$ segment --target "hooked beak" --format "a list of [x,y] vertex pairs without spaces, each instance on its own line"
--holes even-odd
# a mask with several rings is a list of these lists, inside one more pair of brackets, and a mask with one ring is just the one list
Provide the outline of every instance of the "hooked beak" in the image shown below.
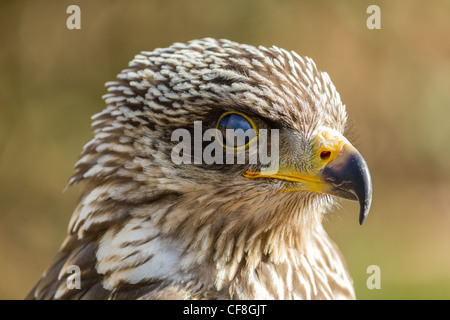
[[324,182],[324,189],[325,193],[352,200],[359,201],[360,206],[359,223],[362,225],[367,217],[370,209],[372,198],[372,185],[371,178],[368,167],[364,159],[358,151],[351,144],[345,144],[342,149],[342,153],[324,167],[319,174],[319,178]]

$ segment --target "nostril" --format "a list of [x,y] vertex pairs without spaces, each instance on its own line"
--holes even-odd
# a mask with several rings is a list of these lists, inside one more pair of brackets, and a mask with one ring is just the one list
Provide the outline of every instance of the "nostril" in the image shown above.
[[330,158],[331,154],[331,152],[329,151],[322,151],[320,154],[320,158],[323,160],[328,160]]

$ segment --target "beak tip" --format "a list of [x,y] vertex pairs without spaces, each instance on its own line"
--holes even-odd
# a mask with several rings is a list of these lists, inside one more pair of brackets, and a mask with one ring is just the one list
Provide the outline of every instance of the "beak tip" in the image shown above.
[[360,210],[359,221],[360,225],[363,225],[368,215],[370,210],[372,197],[371,192],[370,192],[365,200],[361,202],[361,206]]
[[332,194],[352,200],[358,201],[360,205],[359,224],[363,225],[369,213],[372,200],[372,185],[371,176],[367,164],[362,156],[354,147],[349,144],[343,146],[343,153],[333,160],[322,170],[322,174],[325,178],[325,180],[331,181],[332,189]]
[[367,216],[368,215],[363,212],[361,212],[359,218],[359,224],[362,226],[364,223],[367,217]]

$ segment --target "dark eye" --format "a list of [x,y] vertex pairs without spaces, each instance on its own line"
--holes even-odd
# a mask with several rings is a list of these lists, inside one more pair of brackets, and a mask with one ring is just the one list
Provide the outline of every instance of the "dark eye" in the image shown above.
[[246,146],[250,142],[257,137],[256,127],[252,120],[246,116],[240,113],[231,112],[227,112],[221,116],[218,122],[217,128],[221,131],[223,137],[222,141],[223,141],[224,146],[231,148],[238,148]]

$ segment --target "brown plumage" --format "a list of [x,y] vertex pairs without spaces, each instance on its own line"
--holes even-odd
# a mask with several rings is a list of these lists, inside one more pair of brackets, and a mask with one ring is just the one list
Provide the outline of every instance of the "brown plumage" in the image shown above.
[[[108,93],[103,97],[108,107],[93,117],[94,138],[85,146],[69,184],[85,183],[85,190],[71,218],[67,237],[54,261],[26,298],[43,299],[318,299],[355,298],[352,283],[341,254],[322,227],[322,216],[332,209],[336,195],[361,202],[360,223],[364,221],[370,207],[371,193],[370,177],[364,160],[343,136],[347,118],[345,108],[328,75],[318,70],[312,60],[278,48],[258,48],[229,41],[207,38],[138,54],[118,76],[116,81],[107,83]],[[244,164],[173,163],[172,152],[178,141],[172,141],[172,133],[179,128],[194,133],[194,122],[201,121],[204,130],[220,126],[219,120],[228,112],[260,129],[277,129],[279,133],[279,169],[277,173],[262,176],[263,163],[250,163],[250,150],[246,149],[248,157]],[[71,266],[79,266],[80,289],[67,286],[74,275],[66,270]],[[194,155],[182,154],[192,160]]]

